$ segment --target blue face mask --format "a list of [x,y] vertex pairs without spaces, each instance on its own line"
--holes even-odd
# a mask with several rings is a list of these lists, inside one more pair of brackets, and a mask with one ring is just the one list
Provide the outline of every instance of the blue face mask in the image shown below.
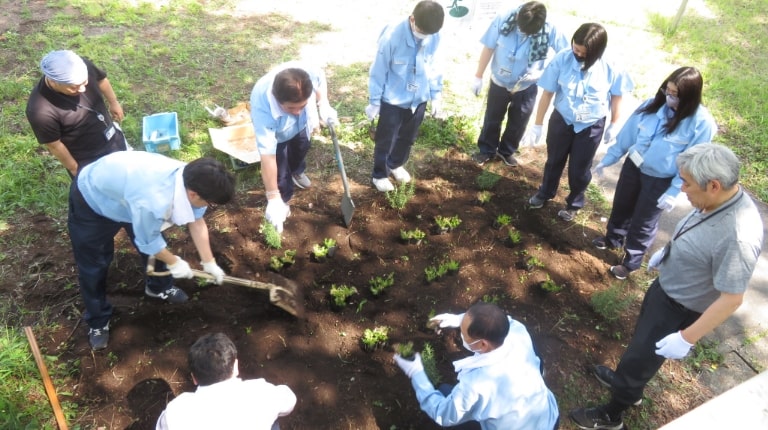
[[583,57],[579,56],[574,52],[573,51],[573,55],[577,62],[582,63],[586,60],[586,57]]
[[666,104],[672,109],[676,109],[679,105],[680,99],[677,97],[670,95],[666,95]]

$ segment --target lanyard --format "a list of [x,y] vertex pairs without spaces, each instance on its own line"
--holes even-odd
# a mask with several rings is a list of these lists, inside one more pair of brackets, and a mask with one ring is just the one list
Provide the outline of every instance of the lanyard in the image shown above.
[[676,240],[676,239],[712,217],[717,214],[724,211],[732,206],[740,200],[743,196],[743,190],[740,190],[740,193],[738,197],[726,205],[718,209],[714,212],[703,218],[688,228],[685,228],[688,222],[694,216],[695,212],[691,213],[676,234],[672,240]]

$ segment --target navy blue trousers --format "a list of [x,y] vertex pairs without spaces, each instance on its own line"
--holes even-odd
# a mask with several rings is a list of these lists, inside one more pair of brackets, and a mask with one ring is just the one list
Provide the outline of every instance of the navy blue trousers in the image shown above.
[[657,200],[670,186],[672,178],[657,178],[643,174],[637,166],[628,158],[624,163],[616,186],[612,210],[607,225],[606,239],[610,247],[617,248],[624,246],[625,254],[621,263],[627,268],[633,270],[640,268],[646,251],[652,244],[658,230],[658,223],[663,211],[657,207]]
[[645,295],[632,338],[616,369],[612,389],[612,402],[624,405],[625,409],[641,398],[645,386],[657,372],[665,360],[664,356],[656,355],[656,342],[670,334],[686,328],[698,319],[701,314],[686,308],[669,297],[663,290],[657,278],[649,288]]
[[[532,114],[536,99],[538,86],[533,85],[526,89],[513,94],[503,87],[497,85],[491,81],[489,89],[486,109],[482,128],[477,143],[479,152],[488,155],[493,155],[497,152],[505,156],[513,154],[518,151],[520,142]],[[501,133],[501,125],[506,115],[507,119],[503,135]]]
[[581,209],[585,203],[585,192],[592,178],[591,171],[592,161],[603,135],[605,117],[599,120],[591,126],[577,133],[572,125],[567,124],[560,113],[556,109],[552,112],[548,125],[546,142],[547,146],[547,160],[545,164],[542,183],[538,191],[539,197],[548,200],[555,197],[564,168],[568,162],[568,180],[570,191],[566,199],[567,209]]
[[402,108],[383,102],[380,107],[379,118],[375,134],[374,163],[372,174],[372,178],[379,179],[388,177],[390,170],[403,166],[408,160],[411,149],[417,137],[419,128],[424,118],[426,107],[426,102],[420,104],[413,113],[409,108]]
[[294,185],[292,179],[292,175],[299,175],[305,171],[306,167],[306,163],[305,159],[310,147],[310,141],[304,128],[294,137],[286,141],[278,143],[276,151],[277,177],[278,189],[284,202],[289,202],[294,192]]
[[[108,323],[114,309],[106,298],[108,270],[114,256],[114,237],[121,228],[125,229],[135,246],[133,229],[130,223],[117,222],[95,213],[85,201],[79,191],[76,180],[70,185],[68,224],[69,234],[78,271],[79,289],[85,305],[84,319],[90,328],[102,328]],[[172,286],[173,280],[172,276],[146,276],[147,255],[140,252],[146,285],[151,291],[159,293]],[[155,268],[158,272],[166,271],[168,267],[162,262],[157,260]]]

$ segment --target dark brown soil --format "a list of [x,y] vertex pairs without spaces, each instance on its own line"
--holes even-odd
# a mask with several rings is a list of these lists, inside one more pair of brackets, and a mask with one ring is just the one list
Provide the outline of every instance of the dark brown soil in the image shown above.
[[[88,345],[85,325],[80,322],[82,307],[64,221],[41,216],[20,218],[10,232],[32,238],[15,252],[19,273],[5,273],[0,291],[29,313],[20,321],[35,325],[41,347],[70,369],[71,378],[57,381],[63,400],[77,403],[79,415],[70,424],[85,428],[150,429],[167,401],[182,392],[194,390],[186,362],[187,349],[200,335],[218,330],[231,336],[239,350],[241,376],[289,385],[299,398],[294,412],[281,420],[282,429],[438,429],[419,408],[408,380],[392,361],[393,344],[412,340],[419,351],[428,342],[433,348],[444,381],[455,382],[451,361],[467,356],[455,331],[437,335],[424,326],[434,313],[461,312],[477,300],[494,301],[527,326],[545,363],[547,383],[560,402],[563,428],[573,428],[566,417],[569,408],[606,399],[607,393],[584,369],[592,363],[616,364],[630,333],[638,304],[634,304],[617,322],[608,323],[590,307],[590,295],[616,281],[606,272],[617,256],[591,247],[601,213],[585,214],[579,223],[565,223],[556,218],[562,197],[539,210],[527,209],[526,201],[539,183],[543,150],[528,150],[522,166],[512,170],[496,162],[487,167],[502,174],[489,203],[478,204],[476,179],[481,170],[464,154],[449,150],[445,155],[427,155],[408,164],[416,180],[416,192],[403,211],[392,210],[384,196],[368,186],[368,167],[350,173],[356,210],[350,229],[343,225],[340,206],[342,185],[328,144],[316,143],[309,156],[313,188],[296,193],[280,251],[266,247],[258,228],[263,216],[263,189],[240,191],[237,201],[206,214],[216,259],[232,276],[270,282],[269,259],[296,249],[295,264],[279,273],[304,288],[306,315],[301,320],[270,304],[266,291],[233,285],[213,286],[184,280],[177,283],[193,297],[187,304],[173,306],[145,297],[138,257],[123,235],[119,237],[108,297],[116,307],[108,350],[92,353]],[[706,400],[707,393],[694,386],[679,364],[668,364],[646,393],[644,405],[629,414],[636,428],[655,428]],[[360,339],[363,330],[380,326],[390,327],[390,345],[372,352],[362,350]],[[332,284],[355,286],[359,292],[340,312],[330,309],[329,290]],[[169,237],[173,251],[194,263],[198,257],[184,229],[171,229]],[[427,284],[423,270],[449,258],[460,262],[459,272]],[[512,248],[505,242],[506,231],[491,227],[498,214],[510,214],[523,242]],[[312,246],[326,238],[336,239],[340,248],[333,258],[321,264],[310,259]],[[431,234],[436,215],[461,217],[461,226],[446,235]],[[370,294],[368,280],[394,272],[395,285],[378,298]],[[399,231],[417,228],[430,233],[420,245],[402,244]],[[564,289],[548,294],[538,286],[549,278]],[[239,172],[242,177],[259,173],[253,166]],[[524,264],[532,256],[540,264]],[[627,281],[628,292],[638,288]],[[677,390],[665,391],[671,383]]]

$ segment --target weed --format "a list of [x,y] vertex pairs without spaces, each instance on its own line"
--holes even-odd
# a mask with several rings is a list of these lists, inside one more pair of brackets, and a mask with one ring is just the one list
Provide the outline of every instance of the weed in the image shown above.
[[385,326],[376,326],[373,330],[369,329],[365,329],[363,334],[361,338],[362,343],[364,347],[367,351],[371,351],[377,348],[384,346],[388,342],[389,338],[388,334],[389,328]]
[[442,378],[437,367],[435,352],[433,348],[430,343],[425,343],[423,349],[421,353],[422,362],[425,372],[430,380],[434,386],[438,386],[442,382]]
[[330,289],[330,294],[333,299],[333,302],[336,307],[341,308],[345,307],[347,303],[347,299],[358,292],[356,288],[345,285],[339,285],[333,284]]
[[394,191],[386,192],[385,196],[389,205],[392,209],[401,210],[405,207],[408,202],[415,194],[415,189],[414,180],[407,183],[396,185]]
[[388,288],[393,285],[394,281],[394,272],[390,272],[389,274],[382,277],[376,276],[369,281],[370,289],[371,293],[375,296],[378,296],[384,292]]
[[501,178],[501,176],[488,170],[483,170],[476,178],[476,184],[480,190],[489,190],[493,188],[498,182]]
[[356,311],[358,314],[362,311],[363,306],[368,302],[366,301],[368,300],[364,299],[358,304]]
[[625,294],[623,287],[619,284],[615,284],[605,290],[594,293],[590,300],[592,306],[596,313],[597,313],[610,322],[617,320],[620,316],[624,314],[635,297],[630,294]]
[[723,363],[725,359],[724,355],[718,351],[719,342],[708,340],[703,340],[696,343],[693,348],[691,354],[685,359],[685,363],[689,365],[698,371],[705,370],[713,372],[719,368]]
[[274,225],[264,219],[259,228],[259,232],[264,236],[264,240],[267,245],[272,248],[276,249],[280,249],[282,246],[282,241],[280,233],[277,230]]

